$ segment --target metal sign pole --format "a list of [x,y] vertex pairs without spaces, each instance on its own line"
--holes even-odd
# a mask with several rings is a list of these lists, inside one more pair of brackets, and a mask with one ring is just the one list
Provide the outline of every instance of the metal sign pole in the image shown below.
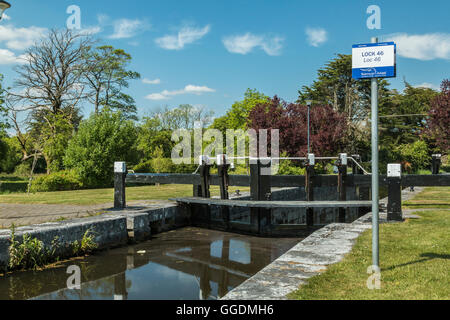
[[[372,214],[373,212],[372,221],[372,265],[377,268],[379,268],[379,152],[378,145],[379,147],[378,134],[378,123],[379,119],[378,114],[378,85],[377,78],[371,78],[371,105],[372,119],[371,123],[372,135]],[[372,43],[378,43],[378,38],[372,38]]]
[[307,107],[307,125],[308,129],[307,136],[307,153],[309,154],[311,153],[310,142],[310,113],[312,102],[312,100],[308,100],[306,101]]

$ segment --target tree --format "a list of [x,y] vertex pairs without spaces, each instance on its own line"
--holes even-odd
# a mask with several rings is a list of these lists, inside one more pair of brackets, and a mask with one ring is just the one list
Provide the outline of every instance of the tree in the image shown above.
[[149,160],[151,156],[155,153],[157,149],[160,149],[164,157],[170,158],[173,144],[171,140],[172,132],[169,130],[163,128],[159,119],[155,118],[145,117],[141,125],[139,126],[138,131],[137,148],[141,155],[142,162]]
[[[35,44],[25,52],[25,63],[16,68],[17,76],[14,86],[14,92],[8,92],[8,114],[17,132],[17,138],[23,147],[24,161],[33,157],[42,156],[46,159],[48,174],[53,169],[59,169],[62,162],[62,150],[66,146],[57,144],[64,143],[69,137],[68,132],[75,130],[80,120],[78,104],[85,96],[82,84],[82,78],[85,67],[82,58],[90,46],[91,40],[85,35],[73,33],[69,30],[51,30],[46,38]],[[17,112],[28,112],[26,124],[31,133],[28,135],[21,132],[21,126],[17,119]],[[26,147],[30,142],[34,147],[31,155]],[[26,138],[33,141],[25,141]]]
[[218,129],[225,134],[227,129],[246,129],[250,112],[258,105],[266,103],[270,98],[259,92],[255,89],[247,89],[244,95],[244,99],[240,101],[236,101],[232,106],[225,116],[215,119],[212,128]]
[[[307,100],[313,100],[313,107],[316,105],[331,105],[334,110],[346,115],[348,130],[344,143],[346,152],[351,153],[366,154],[370,146],[370,136],[366,135],[369,130],[369,125],[371,90],[370,80],[354,80],[352,76],[352,55],[338,54],[335,58],[331,60],[322,68],[318,70],[318,79],[310,86],[303,86],[299,93],[299,97],[296,103],[305,104]],[[378,79],[379,95],[379,102],[381,108],[390,92],[387,88],[389,84],[386,80]]]
[[4,134],[5,129],[8,128],[8,124],[5,118],[6,112],[7,110],[4,105],[5,101],[4,100],[4,90],[2,86],[3,76],[4,75],[0,74],[0,136],[3,132]]
[[[7,150],[7,144],[4,140],[6,137],[6,131],[5,133],[6,124],[3,120],[4,108],[3,106],[4,102],[2,83],[3,76],[0,73],[0,162],[4,161]],[[1,166],[0,170],[2,170]]]
[[126,119],[121,112],[113,112],[105,108],[99,115],[94,114],[88,119],[82,122],[77,133],[69,143],[66,152],[64,163],[68,169],[74,169],[82,180],[84,185],[91,187],[111,186],[113,181],[113,172],[114,162],[119,161],[125,161],[131,164],[136,163],[136,149],[135,144],[137,137],[137,131],[133,121]]
[[2,156],[0,159],[0,172],[13,173],[18,165],[21,163],[22,157],[21,148],[18,141],[15,137],[4,137],[0,142],[2,146],[0,151]]
[[431,108],[429,112],[429,118],[427,123],[428,127],[428,134],[435,139],[437,145],[443,153],[447,154],[450,149],[450,84],[450,80],[447,79],[442,82],[441,87],[441,92],[438,96],[433,99],[431,104]]
[[63,159],[65,154],[65,149],[67,148],[68,142],[72,137],[74,129],[74,125],[70,122],[69,118],[63,112],[54,114],[44,110],[35,110],[33,113],[33,120],[29,134],[38,145],[47,164],[47,173],[60,171],[64,169]]
[[203,107],[194,107],[188,104],[184,104],[172,109],[171,109],[166,106],[165,108],[156,110],[151,113],[151,117],[158,120],[161,130],[168,130],[172,131],[178,129],[183,129],[190,130],[194,129],[195,123],[199,123],[202,128],[208,127],[211,123],[214,112],[207,109]]
[[[307,153],[307,107],[301,104],[287,103],[275,96],[269,103],[259,104],[250,112],[248,126],[256,130],[265,129],[279,129],[280,141],[280,153],[284,152],[291,157],[304,157]],[[311,111],[311,146],[312,152],[319,156],[335,155],[341,150],[343,144],[343,140],[347,131],[347,122],[344,114],[334,110],[331,106],[316,106]],[[270,144],[267,149],[270,150]]]
[[[334,110],[345,113],[350,121],[354,122],[358,122],[367,118],[370,110],[371,85],[369,80],[355,80],[352,76],[352,55],[337,54],[337,57],[328,62],[325,67],[318,70],[318,79],[310,86],[303,86],[299,93],[299,97],[297,103],[305,104],[307,100],[312,100],[314,104],[331,105]],[[387,90],[386,87],[390,84],[385,80],[378,80],[380,97],[384,96]]]
[[[380,168],[383,173],[388,163],[393,163],[405,160],[404,156],[397,150],[401,145],[403,149],[408,148],[413,148],[416,142],[425,138],[423,134],[427,121],[427,115],[431,107],[431,102],[438,92],[428,88],[415,88],[405,81],[405,89],[400,93],[392,89],[380,104]],[[433,149],[429,142],[428,149]]]
[[59,30],[51,30],[47,38],[34,45],[25,52],[25,63],[19,66],[16,70],[18,76],[14,84],[15,91],[12,95],[23,101],[26,105],[27,109],[45,109],[54,114],[58,114],[61,110],[65,110],[68,117],[72,116],[74,113],[70,111],[75,109],[79,101],[84,97],[81,82],[85,66],[82,59],[89,47],[91,40],[82,34],[73,33],[69,30],[57,31]]
[[134,98],[122,92],[123,89],[129,87],[129,80],[140,79],[140,74],[134,71],[126,70],[131,61],[131,55],[120,49],[116,49],[111,46],[101,46],[93,49],[86,50],[83,57],[86,68],[84,72],[85,83],[90,90],[89,95],[89,100],[94,106],[96,115],[100,112],[102,108],[106,106],[114,110],[119,110],[129,117],[135,117],[136,109]]
[[412,143],[418,140],[426,125],[427,115],[431,107],[431,102],[438,93],[432,89],[426,88],[415,88],[405,81],[405,90],[400,94],[394,89],[386,100],[380,106],[380,127],[381,133],[380,140],[383,145],[392,145],[396,146],[402,144],[407,144]]

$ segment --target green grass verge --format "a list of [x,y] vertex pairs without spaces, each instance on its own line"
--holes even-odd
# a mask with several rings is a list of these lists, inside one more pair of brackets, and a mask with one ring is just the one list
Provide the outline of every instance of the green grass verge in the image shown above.
[[[0,203],[31,204],[56,204],[79,205],[89,205],[109,203],[113,202],[114,196],[114,189],[93,189],[91,190],[65,191],[59,192],[51,192],[31,194],[26,194],[20,193],[0,195]],[[127,201],[158,200],[166,200],[170,198],[181,197],[188,197],[193,195],[193,185],[162,185],[160,186],[127,187],[126,191]],[[212,185],[211,190],[212,195],[216,196],[220,194],[219,187]],[[248,191],[250,188],[242,188],[230,187],[230,192],[235,192],[236,188],[242,191]]]
[[[329,299],[334,300],[379,300],[383,299],[402,300],[450,299],[450,218],[450,202],[445,209],[437,209],[414,212],[422,218],[399,224],[385,224],[380,226],[380,244],[381,290],[369,290],[366,285],[368,277],[367,269],[371,264],[371,230],[365,232],[357,241],[352,251],[342,262],[330,266],[326,272],[319,276],[311,278],[306,285],[290,295],[290,299],[315,300]],[[448,202],[450,195],[450,188],[429,188],[414,201],[425,201],[425,207],[428,207],[428,202],[431,195],[438,201]]]
[[450,187],[430,187],[425,189],[422,193],[418,194],[414,199],[406,201],[402,204],[408,209],[425,208],[450,208]]

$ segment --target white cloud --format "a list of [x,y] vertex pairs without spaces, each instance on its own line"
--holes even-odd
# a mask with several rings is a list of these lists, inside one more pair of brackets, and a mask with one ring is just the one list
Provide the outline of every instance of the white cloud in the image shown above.
[[188,94],[200,95],[204,93],[211,93],[217,91],[214,89],[212,89],[206,86],[187,85],[184,89],[171,91],[165,90],[160,93],[154,93],[146,96],[146,99],[153,100],[166,100],[171,98],[172,97],[177,95]]
[[97,20],[100,25],[105,25],[109,23],[110,19],[108,15],[104,14],[98,14],[97,16]]
[[152,100],[156,101],[161,100],[165,100],[169,99],[169,97],[164,95],[165,94],[159,93],[152,93],[154,94],[147,95],[145,98],[149,100]]
[[156,85],[161,83],[161,80],[159,78],[157,79],[152,80],[145,78],[141,81],[145,84],[147,84]]
[[[120,19],[113,22],[114,32],[109,38],[114,39],[120,39],[131,38],[137,35],[139,32],[147,30],[150,28],[150,25],[145,21],[137,19],[132,20],[128,19]],[[99,20],[104,22],[107,20],[105,16],[98,16]]]
[[308,38],[308,43],[312,46],[317,47],[325,43],[328,39],[327,31],[325,29],[321,28],[308,28],[310,27],[306,28],[305,32]]
[[223,39],[223,43],[225,47],[228,51],[232,53],[241,54],[245,55],[251,52],[255,48],[259,47],[269,55],[272,56],[280,55],[283,45],[284,38],[277,36],[270,37],[266,35],[255,35],[251,33],[247,33],[242,35],[228,36]]
[[163,37],[155,39],[156,44],[160,47],[167,50],[179,50],[184,49],[185,45],[193,43],[198,40],[199,40],[209,33],[210,29],[209,25],[202,28],[198,28],[187,26],[180,29],[176,35],[167,35]]
[[11,20],[11,18],[12,17],[8,16],[5,12],[2,17],[2,20]]
[[94,35],[99,33],[103,31],[101,27],[99,26],[92,26],[94,27],[90,27],[84,28],[78,31],[79,34],[88,35]]
[[397,34],[394,34],[383,37],[385,41],[396,41],[398,54],[403,57],[421,60],[446,59],[450,59],[450,34],[446,33],[433,33],[418,35],[410,35],[406,33],[401,33]]
[[34,27],[34,26],[26,28],[16,28],[10,25],[4,26],[0,24],[0,43],[5,41],[7,48],[15,50],[23,50],[28,48],[32,46],[36,41],[40,39],[46,34],[47,30],[46,28]]
[[21,63],[25,63],[25,56],[21,55],[22,56],[16,56],[12,51],[5,49],[0,49],[0,65],[5,65]]
[[195,94],[199,95],[203,93],[208,93],[215,92],[215,90],[207,87],[205,86],[199,86],[191,85],[187,85],[184,90],[187,93]]
[[416,85],[413,86],[416,88],[427,88],[435,90],[440,91],[440,87],[441,86],[437,85],[431,83],[425,82],[424,83]]

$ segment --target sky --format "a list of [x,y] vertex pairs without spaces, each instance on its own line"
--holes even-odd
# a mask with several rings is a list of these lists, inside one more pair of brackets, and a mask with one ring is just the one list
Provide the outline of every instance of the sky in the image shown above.
[[[389,79],[392,88],[403,90],[405,78],[411,85],[438,88],[442,80],[450,77],[450,0],[408,1],[319,0],[315,1],[285,0],[193,0],[189,1],[93,0],[8,0],[12,6],[0,22],[0,73],[4,75],[5,86],[11,86],[16,76],[14,68],[20,64],[22,53],[51,28],[65,28],[73,10],[67,13],[69,6],[79,6],[81,29],[99,39],[100,43],[123,49],[133,57],[130,69],[141,73],[142,79],[132,81],[127,92],[136,99],[140,117],[146,115],[157,108],[166,106],[175,107],[183,103],[214,110],[216,116],[221,116],[230,108],[234,101],[241,100],[247,88],[253,88],[269,96],[277,95],[287,101],[295,101],[302,86],[311,84],[316,78],[317,70],[338,53],[351,54],[352,44],[369,43],[372,37],[379,37],[381,41],[395,41],[398,47],[397,78]],[[371,4],[380,7],[381,29],[368,29],[367,22],[370,16],[366,11]],[[87,115],[92,112],[92,107],[87,105],[82,110]]]

